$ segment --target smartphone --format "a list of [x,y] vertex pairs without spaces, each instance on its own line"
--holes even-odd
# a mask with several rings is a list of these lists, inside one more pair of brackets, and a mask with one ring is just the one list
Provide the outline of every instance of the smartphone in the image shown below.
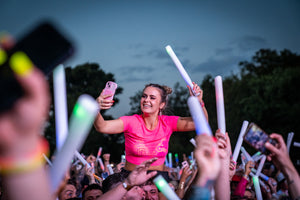
[[0,66],[0,90],[1,96],[6,97],[0,99],[0,112],[10,109],[13,105],[16,100],[23,96],[23,92],[22,88],[19,84],[14,77],[14,75],[9,65],[9,61],[11,56],[15,53],[19,51],[23,52],[27,55],[37,68],[39,68],[46,76],[50,74],[55,67],[63,62],[73,55],[74,51],[74,47],[71,41],[50,21],[42,21],[28,31],[21,37],[17,40],[15,46],[7,51],[7,59],[5,63]]
[[247,129],[243,139],[244,141],[257,150],[266,155],[270,154],[270,152],[264,146],[267,141],[275,146],[277,143],[277,141],[269,137],[270,136],[257,125],[254,123],[250,123],[249,127]]
[[107,99],[112,100],[114,96],[115,92],[117,88],[117,83],[110,81],[109,80],[106,84],[106,85],[103,91],[103,95],[113,95],[105,99]]

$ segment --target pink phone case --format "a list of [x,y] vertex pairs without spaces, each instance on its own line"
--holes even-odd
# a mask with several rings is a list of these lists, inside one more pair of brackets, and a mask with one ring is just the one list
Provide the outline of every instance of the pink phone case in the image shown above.
[[115,92],[117,88],[117,84],[115,82],[109,81],[106,83],[106,85],[103,91],[103,95],[113,95],[105,99],[107,99],[112,100],[114,96]]

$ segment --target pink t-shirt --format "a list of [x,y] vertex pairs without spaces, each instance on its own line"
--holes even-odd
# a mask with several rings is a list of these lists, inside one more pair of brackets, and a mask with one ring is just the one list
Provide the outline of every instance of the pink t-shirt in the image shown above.
[[144,161],[154,157],[159,159],[151,165],[162,165],[168,152],[169,139],[172,133],[177,130],[177,126],[178,116],[170,116],[162,115],[158,117],[158,122],[157,127],[153,130],[148,130],[145,125],[144,121],[141,115],[136,114],[131,116],[124,116],[120,117],[124,124],[125,147],[126,155],[126,159],[131,163],[138,165]]

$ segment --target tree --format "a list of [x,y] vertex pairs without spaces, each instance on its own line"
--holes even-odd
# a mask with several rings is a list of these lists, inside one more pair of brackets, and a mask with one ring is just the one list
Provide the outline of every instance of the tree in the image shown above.
[[[115,81],[113,74],[109,73],[105,73],[96,63],[88,63],[76,66],[75,68],[67,67],[65,68],[66,78],[67,99],[68,113],[68,118],[72,113],[73,108],[78,98],[82,94],[88,94],[96,99],[99,95],[102,89],[104,88],[107,81]],[[103,152],[110,152],[112,155],[112,160],[115,159],[119,160],[120,158],[113,157],[119,155],[124,151],[120,145],[120,143],[124,143],[123,134],[111,135],[107,135],[99,133],[93,127],[90,132],[81,150],[84,154],[88,154],[92,153],[96,155],[99,147],[102,146],[103,148]],[[52,95],[52,103],[50,113],[50,117],[48,121],[48,125],[45,132],[45,136],[49,142],[50,146],[51,154],[53,154],[55,147],[55,120],[53,93],[53,81],[51,77],[49,81]],[[123,89],[120,87],[118,87],[114,99],[116,105],[119,101],[117,95],[121,93]],[[108,115],[105,115],[105,110],[100,112],[102,112],[104,119],[112,119],[112,117]]]

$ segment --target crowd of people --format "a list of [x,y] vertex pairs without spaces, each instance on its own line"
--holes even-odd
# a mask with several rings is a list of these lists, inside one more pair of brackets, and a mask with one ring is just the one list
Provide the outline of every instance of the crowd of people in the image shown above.
[[[192,117],[169,116],[163,114],[167,104],[168,96],[171,92],[170,88],[156,84],[145,85],[140,103],[142,113],[130,116],[124,116],[114,120],[105,120],[99,111],[93,126],[101,133],[114,134],[125,132],[125,161],[118,163],[110,163],[110,153],[106,153],[101,156],[91,155],[83,156],[90,165],[83,165],[80,160],[75,159],[70,163],[70,167],[56,192],[51,191],[49,175],[47,169],[51,167],[50,162],[46,163],[43,155],[47,155],[48,149],[47,143],[40,133],[48,115],[50,102],[49,87],[42,73],[29,62],[24,62],[12,67],[18,80],[24,89],[24,96],[17,101],[12,109],[0,114],[0,163],[1,185],[1,199],[31,199],[60,199],[108,200],[129,199],[133,200],[152,199],[167,199],[171,193],[180,199],[257,199],[259,194],[252,177],[254,173],[252,169],[257,169],[259,162],[249,159],[241,159],[241,163],[234,162],[231,156],[232,152],[229,134],[217,130],[214,137],[204,134],[196,136],[196,146],[192,156],[182,155],[182,161],[172,159],[174,165],[166,164],[169,139],[173,132],[195,131],[195,125]],[[300,199],[300,180],[299,175],[290,159],[286,145],[281,135],[273,133],[269,136],[277,141],[276,147],[268,142],[264,146],[272,153],[267,156],[267,160],[261,172],[268,177],[268,181],[259,178],[262,199]],[[194,88],[188,87],[190,94],[197,97],[208,121],[208,115],[203,100],[203,92],[197,84],[193,82]],[[109,95],[101,93],[97,100],[100,110],[109,109],[113,104],[113,100],[106,99]],[[166,185],[157,183],[158,178],[167,181]]]

